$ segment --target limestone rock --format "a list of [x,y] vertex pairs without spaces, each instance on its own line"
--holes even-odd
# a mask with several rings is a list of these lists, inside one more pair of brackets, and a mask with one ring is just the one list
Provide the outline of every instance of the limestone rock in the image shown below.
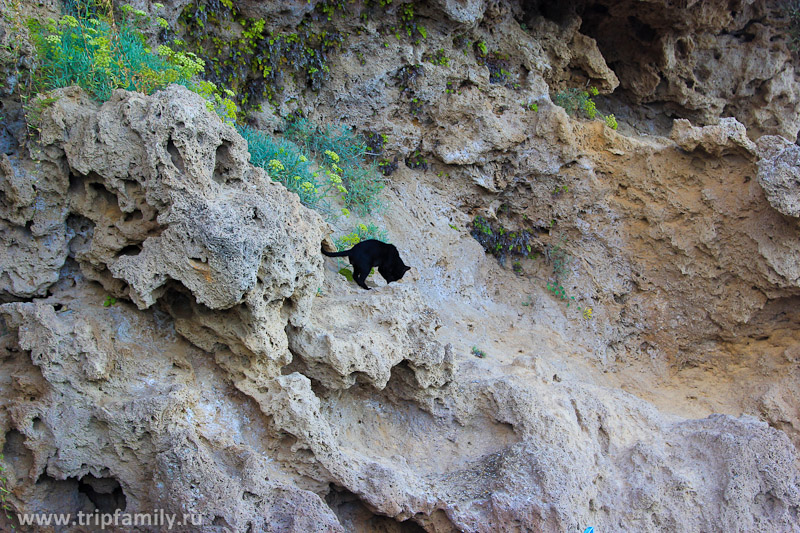
[[[334,17],[333,26],[353,39],[331,59],[331,82],[316,93],[288,80],[281,115],[299,108],[314,119],[389,134],[389,155],[401,163],[384,191],[393,211],[376,215],[416,268],[403,282],[366,291],[349,286],[318,250],[330,228],[261,171],[248,166],[244,142],[194,95],[177,86],[151,96],[120,92],[100,107],[75,89],[61,89],[41,116],[41,154],[14,154],[0,162],[0,217],[8,244],[0,319],[0,438],[12,504],[17,511],[74,512],[109,508],[196,513],[203,521],[197,532],[395,530],[418,526],[430,531],[581,531],[591,524],[598,530],[794,530],[799,512],[797,362],[800,333],[797,219],[775,209],[794,206],[785,186],[771,199],[769,187],[787,182],[795,167],[790,144],[773,138],[750,143],[742,124],[753,133],[792,130],[793,74],[767,2],[631,2],[557,3],[441,2],[418,9],[429,34],[421,43],[382,38],[381,29],[396,24],[397,6],[364,23],[357,17]],[[622,135],[599,122],[570,117],[550,103],[546,78],[554,85],[589,81],[638,103],[653,102],[707,125],[724,112],[738,119],[702,128],[676,123],[675,139]],[[479,213],[513,231],[525,227],[540,258],[502,266],[469,235],[469,223]],[[247,13],[290,25],[320,5],[302,2],[246,4]],[[452,28],[486,44],[508,72],[501,81]],[[422,64],[417,80],[400,87],[400,70]],[[556,279],[575,300],[563,301],[546,289]],[[557,248],[572,257],[558,274],[552,259]],[[425,59],[440,46],[451,62],[445,66]],[[418,150],[428,170],[401,161]],[[760,417],[718,415],[714,412],[759,413]],[[181,0],[165,7],[171,21]]]
[[612,93],[619,85],[619,81],[616,75],[608,66],[603,56],[598,48],[595,40],[576,32],[569,47],[571,54],[570,65],[582,69],[588,76],[594,86],[602,93]]
[[434,154],[447,165],[458,165],[483,164],[487,161],[483,154],[493,151],[507,151],[513,148],[527,138],[527,115],[520,110],[514,109],[498,113],[491,107],[476,89],[467,89],[431,112],[439,129],[436,136],[425,143],[432,146]]
[[10,158],[4,154],[0,158],[0,239],[3,245],[0,251],[0,301],[42,295],[50,285],[58,279],[58,273],[67,258],[68,250],[68,239],[65,223],[68,213],[64,204],[64,196],[69,184],[62,169],[49,165]]
[[330,297],[317,299],[311,323],[295,330],[290,335],[290,351],[302,360],[303,373],[317,380],[328,388],[350,388],[358,381],[383,389],[387,385],[394,367],[401,363],[408,364],[421,388],[442,387],[453,379],[453,362],[447,348],[433,340],[438,320],[433,310],[425,305],[421,296],[414,291],[398,289],[383,290],[367,303],[355,298]]
[[693,126],[688,120],[682,119],[675,120],[671,137],[682,149],[691,152],[699,147],[715,157],[721,157],[727,154],[737,154],[750,158],[755,158],[757,151],[756,145],[748,138],[745,127],[734,118],[722,118],[718,125],[698,127]]
[[788,17],[780,6],[765,0],[737,0],[732,3],[718,0],[677,5],[666,0],[645,2],[627,1],[598,1],[570,15],[564,9],[562,25],[595,39],[604,58],[620,79],[620,87],[636,104],[661,103],[678,115],[704,125],[715,123],[721,116],[732,116],[758,134],[776,134],[794,140],[800,128],[800,120],[796,111],[800,95],[797,89],[797,75],[787,34]]
[[[69,199],[72,212],[86,219],[93,232],[76,256],[88,276],[99,280],[115,294],[128,296],[144,309],[171,290],[179,306],[171,309],[181,318],[194,311],[200,316],[214,314],[214,321],[204,323],[205,331],[216,331],[216,342],[224,342],[241,352],[258,354],[280,359],[285,355],[286,338],[279,318],[284,312],[292,323],[302,324],[318,285],[319,246],[323,233],[322,218],[300,205],[297,197],[249,164],[246,143],[232,128],[207,111],[202,98],[177,85],[148,98],[120,90],[100,108],[78,90],[68,89],[54,93],[57,100],[43,117],[41,139],[55,160],[62,153],[72,175]],[[245,322],[249,335],[231,335],[225,314]]]
[[474,26],[478,24],[482,18],[487,6],[485,0],[435,0],[430,4],[443,12],[449,19],[461,24],[468,26]]
[[780,137],[774,136],[764,136],[757,142],[762,155],[758,162],[758,180],[772,206],[782,214],[796,218],[800,217],[800,147]]
[[[107,505],[118,505],[129,513],[150,513],[161,508],[166,514],[191,514],[196,531],[216,531],[217,525],[243,532],[249,525],[264,531],[342,531],[337,519],[318,495],[286,482],[287,473],[266,459],[265,450],[279,441],[260,412],[227,384],[219,368],[204,354],[173,333],[166,316],[143,312],[126,302],[103,307],[103,291],[73,271],[75,284],[60,282],[54,292],[65,305],[50,302],[12,303],[0,306],[0,314],[12,333],[3,335],[0,366],[10,381],[3,380],[3,408],[12,418],[4,418],[0,429],[13,505],[18,512],[109,512]],[[97,489],[96,493],[85,490],[87,483]]]

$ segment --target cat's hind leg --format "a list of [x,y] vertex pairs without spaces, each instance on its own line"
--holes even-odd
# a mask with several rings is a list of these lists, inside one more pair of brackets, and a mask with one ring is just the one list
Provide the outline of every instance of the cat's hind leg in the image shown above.
[[366,285],[365,281],[370,271],[369,269],[364,270],[357,266],[354,266],[354,273],[353,277],[357,284],[367,290],[371,288]]

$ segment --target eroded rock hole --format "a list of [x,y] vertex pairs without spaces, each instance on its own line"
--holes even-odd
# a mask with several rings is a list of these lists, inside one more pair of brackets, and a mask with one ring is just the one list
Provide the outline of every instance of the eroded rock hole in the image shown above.
[[123,511],[126,509],[126,497],[119,483],[115,478],[109,477],[98,478],[89,474],[80,479],[78,483],[78,492],[86,497],[94,506],[97,512],[102,513],[113,513],[118,510]]
[[106,205],[106,207],[114,207],[118,209],[119,206],[117,197],[106,188],[102,183],[96,182],[92,182],[88,184],[89,199],[95,203],[99,200],[102,200]]
[[27,476],[33,463],[33,454],[25,445],[25,436],[17,430],[13,429],[5,434],[5,442],[2,451],[5,461],[13,467],[17,477]]
[[75,257],[90,249],[95,227],[95,223],[83,215],[72,214],[68,216],[66,223],[67,227],[67,237],[69,241],[69,256]]
[[637,39],[645,43],[650,43],[654,42],[658,35],[656,31],[651,26],[634,16],[628,16],[627,21],[632,33],[635,37]]
[[529,22],[538,16],[541,16],[558,24],[562,25],[568,21],[575,14],[575,2],[570,1],[562,2],[549,2],[545,0],[523,0],[522,4],[523,16],[523,22]]
[[135,256],[142,252],[142,248],[141,244],[132,244],[124,247],[117,253],[116,257],[129,256]]
[[195,301],[194,297],[187,293],[181,284],[170,282],[168,287],[160,301],[163,309],[170,315],[177,319],[191,318],[194,314],[194,309]]
[[215,155],[215,166],[213,176],[214,181],[221,184],[226,183],[231,177],[231,172],[234,167],[234,162],[230,148],[230,144],[228,141],[224,141],[221,145],[217,147]]
[[678,39],[675,44],[676,51],[678,55],[682,58],[687,58],[691,51],[691,47],[686,39]]
[[185,173],[185,166],[184,161],[178,149],[171,138],[168,141],[166,149],[170,155],[173,164],[181,173]]
[[281,308],[281,316],[283,320],[288,320],[290,316],[294,313],[294,309],[295,305],[293,300],[290,298],[285,299]]
[[421,526],[412,520],[399,522],[390,517],[377,514],[372,511],[361,501],[357,495],[346,489],[334,484],[330,484],[330,491],[325,498],[326,503],[332,510],[346,531],[354,533],[366,533],[380,531],[399,533],[417,533],[426,531]]
[[69,195],[78,195],[82,196],[86,194],[85,186],[86,180],[85,176],[77,174],[70,172],[69,177]]
[[124,222],[134,222],[143,220],[144,217],[142,211],[136,208],[134,211],[124,214]]

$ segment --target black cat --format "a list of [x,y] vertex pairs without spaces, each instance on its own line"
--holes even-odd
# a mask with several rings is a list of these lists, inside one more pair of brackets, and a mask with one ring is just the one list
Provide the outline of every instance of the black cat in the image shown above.
[[377,267],[380,274],[388,283],[400,280],[411,267],[404,265],[395,246],[377,240],[371,239],[360,242],[350,249],[342,252],[328,252],[322,249],[322,253],[329,257],[347,257],[354,268],[354,279],[358,285],[365,289],[371,289],[364,283],[372,268]]

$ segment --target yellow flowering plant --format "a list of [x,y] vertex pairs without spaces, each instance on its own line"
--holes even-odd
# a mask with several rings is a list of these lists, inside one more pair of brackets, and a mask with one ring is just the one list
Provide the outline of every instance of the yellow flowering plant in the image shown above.
[[[30,36],[38,57],[38,61],[32,77],[32,87],[35,92],[45,92],[55,88],[78,85],[100,102],[107,101],[116,88],[151,94],[173,83],[181,84],[204,97],[209,103],[209,109],[217,112],[224,121],[236,121],[237,107],[230,98],[233,94],[199,79],[205,68],[204,62],[193,54],[176,51],[162,44],[154,52],[147,43],[144,33],[145,26],[153,24],[163,29],[169,23],[160,16],[153,23],[147,12],[122,4],[116,17],[110,2],[90,2],[86,0],[76,0],[67,4],[68,12],[57,20],[51,18],[44,21],[28,19],[27,24]],[[163,8],[163,4],[154,4],[153,8],[157,11]]]

